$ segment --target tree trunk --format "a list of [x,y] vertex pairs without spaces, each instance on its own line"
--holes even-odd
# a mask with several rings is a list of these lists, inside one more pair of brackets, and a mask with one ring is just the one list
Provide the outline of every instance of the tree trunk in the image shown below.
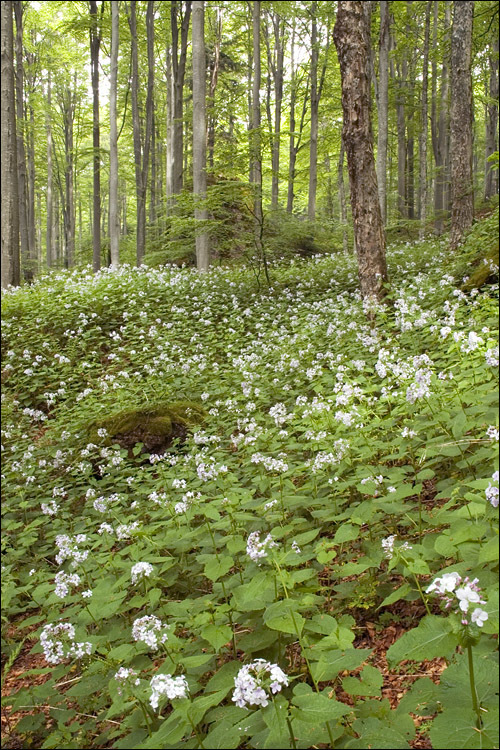
[[342,87],[342,104],[344,116],[343,134],[347,158],[350,183],[351,200],[361,293],[364,300],[382,300],[385,294],[384,283],[388,280],[385,256],[385,240],[380,208],[373,150],[373,138],[370,115],[370,80],[368,68],[370,43],[368,16],[363,7],[365,3],[358,1],[339,1],[334,37],[340,64]]
[[[31,101],[28,105],[29,117],[29,126],[27,130],[27,162],[28,184],[28,240],[34,272],[39,266],[39,259],[41,248],[37,240],[37,230],[35,204],[35,148],[34,144],[35,136],[35,123],[34,110]],[[32,75],[28,71],[28,83],[30,96],[34,89],[34,83]]]
[[258,257],[262,259],[267,282],[270,284],[266,258],[262,242],[263,224],[262,183],[262,159],[260,97],[261,79],[260,23],[261,9],[260,1],[254,0],[252,11],[253,62],[252,111],[251,146],[252,170],[254,197],[254,241]]
[[485,124],[485,178],[484,199],[488,200],[498,193],[498,169],[495,169],[492,163],[488,161],[489,157],[498,150],[497,141],[498,119],[499,75],[499,61],[498,57],[499,47],[498,41],[496,39],[492,45],[492,49],[488,59],[490,68],[489,87],[489,91],[487,91],[487,98]]
[[[405,200],[408,219],[413,220],[415,217],[415,172],[414,168],[415,162],[414,118],[415,107],[414,102],[415,80],[415,57],[413,53],[409,56],[407,64],[407,70],[404,76],[406,81],[405,88],[407,92],[406,111],[407,115],[406,120],[406,166],[407,170],[405,182],[406,186]],[[411,38],[414,33],[411,26],[410,22],[412,11],[411,7],[413,0],[407,0],[406,7],[407,12],[406,17],[406,39]]]
[[[447,214],[447,193],[448,171],[449,138],[448,129],[449,122],[448,101],[448,93],[449,89],[448,82],[449,70],[447,53],[443,53],[443,59],[441,75],[441,86],[439,106],[438,112],[437,78],[437,67],[435,61],[437,50],[437,36],[439,1],[435,0],[434,5],[433,40],[432,83],[431,127],[433,150],[436,170],[434,200],[434,230],[436,235],[441,235],[444,230],[444,220]],[[449,3],[445,3],[445,25],[444,34],[447,38],[450,19]]]
[[281,119],[284,73],[284,23],[278,12],[272,12],[271,17],[274,35],[274,44],[275,58],[271,57],[269,49],[268,54],[274,85],[274,128],[272,138],[272,175],[271,198],[271,206],[273,210],[277,210],[279,202],[279,184],[281,129]]
[[405,89],[407,73],[406,52],[407,51],[403,50],[403,60],[401,66],[396,62],[396,76],[394,70],[394,65],[391,58],[391,74],[396,86],[396,106],[397,128],[397,163],[398,167],[397,178],[397,209],[399,218],[407,218],[406,203],[406,128],[405,105]]
[[47,182],[46,205],[46,261],[48,269],[52,266],[54,257],[53,236],[53,213],[54,209],[53,204],[54,195],[53,176],[52,151],[52,135],[51,112],[51,77],[49,69],[47,82],[46,123],[47,151]]
[[19,222],[20,243],[21,265],[25,279],[29,280],[33,279],[33,269],[31,263],[31,253],[29,243],[27,203],[27,177],[25,145],[24,91],[23,41],[23,10],[21,0],[15,0],[13,4],[16,26],[15,48],[16,66],[16,98],[17,158],[18,180]]
[[[192,9],[193,101],[193,189],[195,204],[195,221],[206,222],[208,218],[208,210],[202,204],[206,199],[207,180],[206,175],[206,86],[205,82],[206,64],[204,29],[204,0],[194,0]],[[210,260],[209,253],[209,237],[205,228],[196,232],[196,253],[197,267],[200,272],[208,270]]]
[[75,101],[76,93],[74,93],[68,88],[63,93],[63,100],[62,104],[64,131],[65,147],[65,205],[63,213],[64,221],[64,231],[66,251],[66,258],[67,266],[71,268],[74,264],[75,246],[75,218],[74,195],[74,183],[73,126],[75,111]]
[[349,252],[348,243],[347,220],[347,215],[345,195],[344,178],[344,157],[345,151],[343,138],[341,135],[341,140],[338,164],[338,169],[337,186],[340,208],[340,216],[342,229],[343,251],[346,256]]
[[216,16],[216,35],[213,56],[210,66],[210,83],[208,99],[209,103],[208,130],[207,140],[208,162],[210,169],[214,168],[215,127],[215,93],[217,85],[220,63],[220,53],[222,38],[222,16],[221,7],[215,8]]
[[311,33],[311,68],[310,113],[311,117],[310,132],[309,175],[308,200],[308,219],[313,222],[316,217],[317,166],[318,117],[319,106],[318,83],[318,61],[319,57],[317,33],[317,2],[313,0],[310,11],[312,20]]
[[117,87],[119,40],[119,0],[111,0],[111,48],[110,71],[110,163],[109,190],[109,232],[111,267],[119,267],[119,250],[120,228],[118,204],[118,144],[117,121]]
[[473,143],[472,125],[473,121],[471,67],[472,32],[474,3],[469,0],[455,0],[452,30],[451,61],[451,102],[450,125],[451,178],[452,209],[450,239],[450,248],[455,249],[460,243],[466,230],[472,225],[474,208],[473,191],[472,157]]
[[20,284],[19,225],[17,150],[15,107],[14,44],[13,33],[13,9],[11,0],[5,0],[1,5],[0,35],[2,94],[0,98],[1,104],[1,177],[2,199],[1,224],[1,283],[4,288],[10,284],[16,286]]
[[173,195],[181,193],[183,185],[183,157],[184,153],[183,136],[183,92],[188,44],[188,34],[192,3],[188,0],[185,4],[184,14],[180,8],[181,17],[180,32],[180,51],[179,47],[179,27],[178,23],[179,3],[174,0],[170,4],[172,40],[172,77],[173,81],[172,102],[173,115],[172,122],[171,185]]
[[[91,63],[91,75],[93,99],[93,234],[93,272],[99,271],[101,266],[101,214],[100,191],[100,130],[99,107],[99,54],[101,39],[101,32],[98,27],[97,8],[97,0],[89,0],[90,12],[90,41]],[[104,6],[102,4],[101,13]]]
[[421,117],[421,130],[419,144],[419,195],[418,200],[420,224],[419,233],[420,240],[424,237],[427,214],[427,154],[428,132],[428,68],[430,25],[430,20],[432,0],[428,0],[426,6],[423,59]]
[[380,0],[380,7],[379,66],[378,100],[378,130],[377,149],[376,170],[380,204],[383,224],[385,225],[387,220],[387,158],[388,136],[388,83],[389,61],[390,26],[387,0]]
[[296,125],[295,118],[295,112],[297,92],[297,76],[294,67],[294,63],[296,24],[295,14],[292,21],[291,57],[290,66],[291,85],[290,83],[290,111],[289,122],[290,126],[289,147],[289,160],[288,177],[287,200],[287,213],[293,213],[295,167],[295,129]]

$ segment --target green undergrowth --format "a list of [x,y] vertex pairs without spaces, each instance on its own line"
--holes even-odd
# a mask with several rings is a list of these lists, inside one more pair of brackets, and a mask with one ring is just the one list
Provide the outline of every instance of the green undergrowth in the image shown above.
[[[496,230],[491,219],[476,224],[464,245],[451,258],[444,238],[389,247],[390,304],[376,311],[376,324],[370,324],[358,292],[356,259],[336,254],[271,264],[271,289],[253,268],[217,268],[206,274],[170,267],[57,273],[2,296],[3,465],[2,630],[5,676],[15,674],[18,655],[32,653],[36,665],[3,701],[22,716],[10,739],[31,747],[130,748],[408,748],[416,735],[414,717],[425,717],[425,732],[434,748],[497,748],[496,655],[498,624],[498,272],[490,258],[485,282],[466,288],[474,257],[487,252]],[[404,621],[406,630],[387,651],[388,674],[360,638],[366,621],[378,631]],[[414,679],[396,708],[383,695],[387,677],[406,670]],[[439,656],[447,663],[439,685],[426,676],[426,662]]]

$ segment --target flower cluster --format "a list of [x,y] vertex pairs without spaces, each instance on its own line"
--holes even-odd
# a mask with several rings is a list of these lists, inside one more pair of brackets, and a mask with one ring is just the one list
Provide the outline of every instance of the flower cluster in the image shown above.
[[235,687],[232,699],[238,707],[245,708],[251,705],[262,706],[264,707],[268,705],[270,695],[266,691],[270,690],[273,695],[281,691],[283,686],[288,686],[288,677],[277,664],[271,663],[263,659],[257,659],[251,663],[242,667],[238,673],[234,680]]
[[59,551],[56,556],[56,561],[60,566],[64,561],[66,559],[71,559],[73,568],[88,558],[89,550],[83,551],[79,549],[78,545],[86,541],[86,534],[79,534],[74,537],[66,535],[57,535],[55,541]]
[[489,484],[485,491],[486,498],[491,504],[495,508],[499,506],[499,471],[495,471],[493,475],[492,474],[492,479],[495,484],[489,483]]
[[[445,607],[448,608],[454,604],[458,606],[462,619],[462,624],[468,625],[469,607],[476,604],[484,604],[485,602],[481,597],[477,577],[471,581],[468,577],[463,579],[457,572],[451,572],[437,578],[427,587],[426,592],[429,593],[436,592],[445,602]],[[470,621],[481,627],[488,618],[488,613],[477,606],[470,614]]]
[[154,711],[158,709],[159,701],[164,695],[170,700],[177,698],[186,698],[189,691],[187,681],[184,675],[173,677],[169,674],[157,674],[150,680],[151,692],[150,703]]
[[146,577],[150,576],[153,570],[153,566],[147,562],[139,562],[132,566],[131,571],[131,578],[132,584],[134,584]]
[[72,624],[62,622],[55,625],[49,623],[45,625],[40,636],[40,643],[44,652],[45,659],[51,664],[59,664],[67,658],[72,657],[81,658],[85,655],[91,653],[92,647],[91,643],[87,642],[75,642],[75,629]]
[[394,547],[396,536],[391,534],[389,537],[382,539],[381,544],[384,551],[387,559],[392,559],[395,553],[398,553],[403,550],[408,550],[412,549],[411,545],[407,542],[403,542],[395,551]]
[[153,615],[138,618],[134,621],[132,629],[132,635],[135,641],[141,641],[147,644],[151,650],[156,651],[160,642],[162,645],[168,638],[168,632],[169,626],[162,623],[160,619]]
[[63,571],[59,571],[55,577],[55,594],[60,598],[64,599],[68,595],[71,586],[79,586],[81,579],[78,574],[67,574]]
[[140,683],[140,681],[137,677],[137,673],[135,670],[123,667],[120,667],[116,673],[115,672],[114,678],[118,683],[117,687],[117,691],[119,695],[123,695],[123,687],[127,685],[128,686],[132,684],[137,687]]
[[254,531],[248,536],[246,551],[248,556],[255,562],[262,558],[267,557],[267,550],[272,547],[277,547],[277,544],[269,533],[261,542],[260,539],[260,531]]

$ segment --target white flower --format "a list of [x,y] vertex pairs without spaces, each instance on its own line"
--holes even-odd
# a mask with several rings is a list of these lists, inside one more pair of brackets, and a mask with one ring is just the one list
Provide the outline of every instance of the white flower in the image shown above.
[[481,601],[479,594],[474,588],[472,588],[471,584],[468,584],[456,590],[455,593],[459,601],[459,607],[463,612],[467,612],[469,607],[469,603],[480,603]]
[[476,608],[471,615],[471,621],[479,626],[477,627],[482,627],[484,623],[488,618],[488,613],[480,608]]
[[260,538],[260,531],[254,531],[249,536],[247,540],[247,548],[246,546],[247,555],[255,562],[261,558],[267,557],[267,549],[269,548],[278,546],[269,533],[261,543]]
[[123,686],[132,682],[136,686],[140,685],[140,680],[136,677],[137,673],[135,670],[123,667],[120,667],[116,673],[115,672],[114,678],[118,683],[117,687],[117,691],[119,695],[123,695]]
[[300,554],[301,551],[299,546],[295,539],[294,541],[293,539],[291,546],[294,551],[298,554]]
[[442,576],[437,578],[427,587],[426,592],[429,593],[435,591],[440,594],[442,594],[453,591],[461,580],[461,576],[455,572],[447,573]]
[[498,507],[499,503],[499,495],[500,493],[498,485],[499,481],[499,472],[495,471],[492,477],[493,482],[496,483],[496,486],[490,482],[488,486],[485,491],[486,499],[490,502],[493,507]]
[[55,585],[56,583],[55,592],[56,596],[63,599],[67,596],[70,590],[70,586],[78,586],[81,580],[79,575],[75,574],[67,574],[61,571],[56,574],[55,579]]
[[166,695],[171,700],[178,698],[186,698],[189,691],[187,681],[184,675],[173,677],[169,674],[157,674],[150,681],[151,691],[150,703],[154,711],[158,708],[160,698]]
[[486,432],[487,436],[492,440],[499,441],[500,437],[499,429],[497,427],[493,426],[489,426]]
[[71,655],[80,658],[86,654],[90,654],[93,646],[88,642],[79,642],[75,643],[75,629],[73,624],[61,622],[55,625],[50,623],[45,625],[40,636],[40,641],[46,660],[51,664],[59,664]]
[[134,640],[146,643],[152,651],[158,650],[158,638],[160,643],[164,643],[168,638],[167,630],[169,629],[169,625],[164,625],[160,619],[153,615],[136,619],[133,624],[132,633]]
[[132,585],[139,581],[143,578],[150,576],[153,570],[153,566],[147,562],[139,562],[132,566],[131,571],[131,577]]
[[381,544],[387,558],[390,559],[393,557],[394,543],[396,538],[395,534],[381,540]]
[[254,662],[241,668],[234,680],[235,688],[232,699],[238,707],[245,708],[252,705],[267,707],[270,695],[265,690],[269,689],[273,695],[281,691],[282,687],[288,685],[288,677],[278,665],[268,662],[263,659],[256,659]]

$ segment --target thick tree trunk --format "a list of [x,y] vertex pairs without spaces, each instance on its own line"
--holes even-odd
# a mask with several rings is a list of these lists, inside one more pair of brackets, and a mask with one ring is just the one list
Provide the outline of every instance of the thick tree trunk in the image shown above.
[[15,0],[13,4],[16,24],[15,50],[16,64],[16,111],[18,187],[20,246],[21,262],[24,278],[31,281],[33,275],[33,269],[31,265],[31,255],[28,228],[27,174],[25,148],[25,143],[24,92],[23,38],[23,10],[21,0]]
[[101,33],[98,27],[97,8],[97,0],[89,0],[91,25],[90,30],[91,74],[93,101],[93,233],[93,272],[99,271],[101,266],[101,214],[100,191],[100,170],[101,166],[100,151],[100,128],[99,105],[99,54],[101,39]]
[[[437,67],[435,61],[435,57],[437,50],[437,36],[439,1],[435,0],[434,5],[433,40],[432,85],[431,122],[432,141],[436,172],[434,198],[434,230],[436,235],[441,235],[444,230],[444,220],[448,213],[447,209],[448,201],[447,197],[449,145],[449,122],[448,99],[449,87],[448,83],[449,77],[448,55],[444,53],[441,74],[441,85],[439,105],[438,105],[437,82]],[[445,3],[445,25],[444,34],[447,38],[450,22],[450,3]]]
[[308,199],[308,220],[314,221],[316,217],[317,166],[318,124],[319,101],[318,86],[318,61],[319,57],[317,31],[317,3],[313,0],[310,11],[312,20],[311,31],[311,86],[310,95],[311,99],[310,108],[311,119],[310,128],[309,178]]
[[[193,189],[195,202],[195,221],[206,222],[208,218],[208,210],[203,205],[196,205],[206,200],[206,189],[207,185],[206,170],[206,86],[205,82],[206,64],[204,29],[204,0],[194,0],[192,11],[193,80]],[[197,267],[199,271],[207,271],[210,262],[209,249],[209,237],[207,231],[205,229],[196,232],[196,253]]]
[[111,0],[111,49],[110,72],[110,162],[109,189],[109,233],[111,266],[119,267],[119,250],[120,228],[118,204],[118,144],[117,121],[117,87],[119,40],[119,0]]
[[0,127],[2,148],[1,149],[1,178],[2,200],[1,223],[1,283],[4,288],[10,284],[16,286],[20,284],[19,225],[17,149],[15,106],[14,44],[13,33],[13,9],[11,0],[5,0],[1,5],[0,37],[2,93],[0,98],[1,114]]
[[489,83],[489,89],[487,92],[487,98],[485,124],[485,178],[484,199],[488,200],[498,193],[498,169],[495,169],[492,163],[488,161],[489,157],[498,150],[497,134],[498,130],[498,108],[499,86],[499,60],[498,56],[499,48],[498,40],[494,41],[489,59],[490,72]]
[[455,0],[452,30],[451,61],[451,102],[450,125],[451,177],[452,206],[450,240],[450,248],[455,249],[462,239],[465,231],[472,225],[474,208],[472,162],[473,140],[472,126],[473,122],[471,66],[472,35],[474,3],[469,0]]
[[420,224],[419,233],[419,238],[422,239],[425,233],[425,227],[427,216],[427,154],[428,132],[428,64],[429,52],[430,20],[432,0],[428,0],[426,6],[423,59],[421,117],[421,128],[419,144],[419,189],[418,200]]
[[382,300],[385,294],[384,283],[388,280],[385,256],[385,239],[379,201],[373,149],[373,138],[370,115],[370,81],[368,67],[370,43],[368,16],[363,7],[363,2],[345,1],[339,3],[334,33],[334,37],[340,64],[342,87],[342,102],[344,117],[343,134],[347,158],[350,181],[351,200],[361,293],[364,300]]
[[381,208],[382,220],[385,226],[387,219],[387,158],[388,136],[388,84],[389,62],[390,25],[387,0],[381,0],[380,5],[379,65],[378,100],[378,132],[377,147],[376,170],[380,204]]

